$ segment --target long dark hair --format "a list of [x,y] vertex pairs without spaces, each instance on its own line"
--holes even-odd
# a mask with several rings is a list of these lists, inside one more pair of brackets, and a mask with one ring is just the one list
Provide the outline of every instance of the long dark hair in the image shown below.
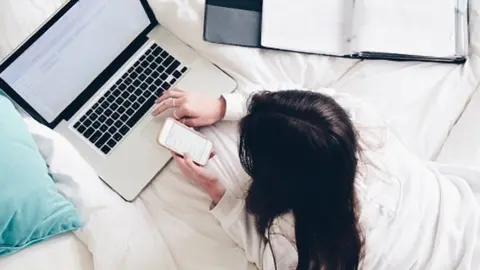
[[363,239],[358,219],[357,202],[354,187],[357,167],[359,148],[356,131],[347,113],[334,99],[320,93],[291,90],[276,92],[262,92],[251,97],[247,115],[240,123],[240,140],[239,151],[241,163],[246,171],[253,179],[247,194],[246,202],[248,211],[256,216],[258,230],[263,234],[268,231],[274,219],[285,213],[292,213],[295,219],[295,237],[298,255],[298,263],[297,270],[318,270],[357,269],[363,255]]

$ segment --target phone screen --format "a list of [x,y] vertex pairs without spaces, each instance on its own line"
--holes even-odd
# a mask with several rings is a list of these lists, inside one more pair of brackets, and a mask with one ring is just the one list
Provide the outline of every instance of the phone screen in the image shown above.
[[179,154],[188,153],[194,161],[200,161],[204,155],[204,151],[207,151],[206,147],[208,143],[206,139],[198,135],[187,128],[180,125],[174,122],[171,129],[167,136],[164,144]]

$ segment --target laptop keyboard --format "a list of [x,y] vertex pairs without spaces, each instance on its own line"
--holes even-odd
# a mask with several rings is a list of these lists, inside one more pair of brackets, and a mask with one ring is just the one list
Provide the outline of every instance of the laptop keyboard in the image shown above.
[[108,154],[149,110],[153,106],[156,99],[161,93],[170,88],[177,82],[188,69],[176,59],[154,43],[134,64],[80,119],[74,124],[74,128],[105,154]]

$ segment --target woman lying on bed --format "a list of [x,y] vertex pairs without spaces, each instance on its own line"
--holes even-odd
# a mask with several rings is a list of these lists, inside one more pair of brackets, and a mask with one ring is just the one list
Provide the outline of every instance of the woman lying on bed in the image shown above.
[[246,251],[247,258],[262,269],[332,270],[348,269],[475,269],[479,264],[479,204],[466,180],[452,174],[465,172],[455,168],[437,166],[420,161],[408,152],[368,106],[349,96],[336,93],[331,90],[258,92],[246,101],[241,94],[225,94],[219,100],[172,88],[156,101],[160,104],[154,114],[173,108],[175,117],[191,127],[209,126],[220,120],[239,120],[239,156],[243,167],[252,179],[245,198],[236,198],[213,173],[193,163],[190,158],[174,157],[183,174],[197,183],[209,194],[213,202],[211,211],[232,239]]

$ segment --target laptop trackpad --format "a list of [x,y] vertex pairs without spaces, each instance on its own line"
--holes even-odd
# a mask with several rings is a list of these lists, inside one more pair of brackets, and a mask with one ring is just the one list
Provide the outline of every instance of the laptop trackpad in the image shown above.
[[165,117],[157,117],[155,118],[150,118],[149,122],[146,124],[142,130],[142,137],[153,145],[154,145],[160,148],[161,149],[165,149],[159,145],[157,141],[159,135],[165,121]]

